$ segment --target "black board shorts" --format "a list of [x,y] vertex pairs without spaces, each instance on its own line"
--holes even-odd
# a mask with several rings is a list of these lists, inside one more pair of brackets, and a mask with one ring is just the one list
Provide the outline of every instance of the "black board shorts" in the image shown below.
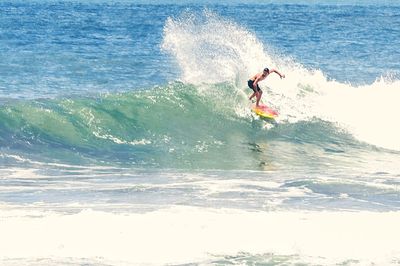
[[[252,80],[248,80],[248,87],[250,88],[255,92],[256,92],[253,86],[254,81]],[[258,92],[262,90],[260,88],[257,83],[257,90]]]

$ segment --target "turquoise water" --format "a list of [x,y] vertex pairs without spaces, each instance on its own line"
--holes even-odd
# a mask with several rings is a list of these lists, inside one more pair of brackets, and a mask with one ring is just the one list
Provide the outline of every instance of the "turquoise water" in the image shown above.
[[[264,2],[162,1],[149,2],[115,1],[0,1],[0,223],[0,265],[138,265],[147,264],[254,265],[397,265],[400,260],[398,224],[400,217],[399,171],[400,153],[398,114],[400,59],[397,45],[400,41],[400,4],[395,1]],[[260,84],[264,92],[263,101],[280,113],[274,124],[261,120],[251,112],[247,78],[267,66],[278,69],[287,76],[284,80],[273,74]]]

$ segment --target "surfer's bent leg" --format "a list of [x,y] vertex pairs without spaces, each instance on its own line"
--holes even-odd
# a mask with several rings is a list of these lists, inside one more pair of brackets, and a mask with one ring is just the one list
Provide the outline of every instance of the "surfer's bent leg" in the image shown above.
[[258,90],[256,95],[257,99],[256,104],[257,108],[259,105],[259,103],[261,99],[263,91],[258,87]]

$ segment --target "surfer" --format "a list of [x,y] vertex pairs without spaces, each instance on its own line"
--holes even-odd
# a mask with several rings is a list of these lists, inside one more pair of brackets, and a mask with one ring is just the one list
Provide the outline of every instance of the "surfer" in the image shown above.
[[276,73],[280,76],[281,79],[286,77],[285,76],[285,75],[280,73],[278,70],[274,69],[269,70],[268,68],[264,68],[263,72],[262,72],[255,74],[252,78],[248,80],[248,85],[254,92],[249,98],[250,101],[253,97],[256,97],[256,107],[258,107],[263,92],[258,85],[259,82],[263,80],[270,74],[275,72]]

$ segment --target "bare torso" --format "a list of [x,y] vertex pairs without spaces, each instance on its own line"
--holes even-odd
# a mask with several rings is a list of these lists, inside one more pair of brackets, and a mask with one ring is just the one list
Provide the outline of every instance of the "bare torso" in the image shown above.
[[258,82],[263,80],[270,74],[265,74],[262,72],[256,74],[250,79],[253,81],[259,80],[258,81]]

